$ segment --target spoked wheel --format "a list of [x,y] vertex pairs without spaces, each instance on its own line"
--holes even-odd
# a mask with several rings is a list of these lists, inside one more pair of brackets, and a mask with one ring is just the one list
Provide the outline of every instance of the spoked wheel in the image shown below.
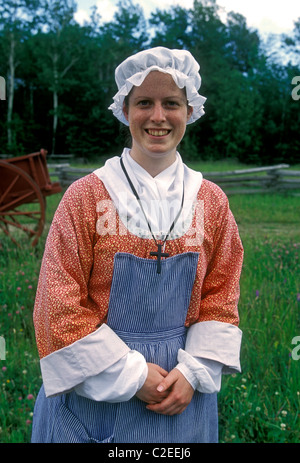
[[14,165],[4,161],[0,161],[0,235],[3,233],[9,237],[16,245],[20,246],[24,239],[34,247],[37,243],[39,238],[43,231],[45,222],[45,200],[39,187],[36,183],[25,171]]

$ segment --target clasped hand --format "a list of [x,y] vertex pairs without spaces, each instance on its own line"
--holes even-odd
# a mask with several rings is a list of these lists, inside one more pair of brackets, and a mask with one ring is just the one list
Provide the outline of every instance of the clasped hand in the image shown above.
[[137,397],[148,404],[146,408],[157,413],[168,415],[173,415],[182,413],[186,408],[192,399],[194,393],[194,389],[179,370],[175,368],[169,372],[169,373],[158,365],[150,363],[147,363],[148,367],[148,373],[147,378],[143,386],[136,394]]

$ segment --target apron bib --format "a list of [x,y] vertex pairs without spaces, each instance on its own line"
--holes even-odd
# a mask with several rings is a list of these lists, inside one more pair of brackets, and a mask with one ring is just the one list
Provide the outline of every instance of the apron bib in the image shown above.
[[[184,325],[189,305],[198,262],[198,253],[183,253],[161,261],[161,273],[157,274],[157,260],[140,258],[128,253],[116,253],[114,261],[114,270],[109,303],[107,324],[131,349],[139,351],[145,358],[147,362],[156,363],[168,371],[176,367],[178,349],[184,349],[187,330]],[[97,402],[77,395],[75,391],[59,396],[46,399],[42,387],[38,399],[37,414],[39,409],[40,423],[34,424],[39,433],[44,435],[43,440],[34,440],[38,442],[92,442],[141,443],[183,443],[218,442],[217,394],[203,394],[195,391],[192,401],[182,414],[171,416],[157,414],[146,409],[146,404],[135,397],[128,401],[119,403]]]

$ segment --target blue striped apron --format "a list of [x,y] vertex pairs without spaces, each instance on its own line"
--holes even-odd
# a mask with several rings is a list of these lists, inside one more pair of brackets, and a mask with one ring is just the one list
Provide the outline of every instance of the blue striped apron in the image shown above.
[[[130,348],[143,354],[147,362],[154,363],[169,371],[176,366],[178,349],[185,347],[186,330],[184,326],[195,277],[198,260],[198,253],[183,253],[161,261],[161,274],[157,274],[155,260],[141,258],[125,253],[116,253],[114,263],[114,271],[110,297],[107,323]],[[217,395],[195,392],[192,400],[184,412],[179,415],[167,416],[147,410],[145,403],[135,397],[128,401],[119,403],[97,402],[77,395],[75,391],[47,399],[42,386],[36,402],[33,421],[32,442],[47,442],[82,443],[86,442],[143,443],[184,443],[217,442],[218,434]]]

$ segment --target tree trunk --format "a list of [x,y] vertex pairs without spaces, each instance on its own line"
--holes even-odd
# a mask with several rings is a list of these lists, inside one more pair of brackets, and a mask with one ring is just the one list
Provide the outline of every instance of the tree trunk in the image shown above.
[[57,92],[59,79],[58,76],[57,64],[58,58],[58,54],[55,52],[53,56],[53,75],[54,79],[53,86],[53,123],[52,144],[52,154],[55,154],[56,144],[56,138],[58,122],[58,90]]
[[53,109],[54,113],[53,118],[53,125],[52,144],[52,154],[55,154],[56,144],[56,137],[58,121],[58,116],[57,112],[58,108],[58,95],[56,90],[54,90],[53,93]]
[[14,91],[15,69],[15,39],[13,33],[11,33],[10,51],[9,56],[9,68],[8,91],[8,99],[7,122],[7,138],[8,148],[12,147],[13,138],[12,121],[13,108],[14,96]]

